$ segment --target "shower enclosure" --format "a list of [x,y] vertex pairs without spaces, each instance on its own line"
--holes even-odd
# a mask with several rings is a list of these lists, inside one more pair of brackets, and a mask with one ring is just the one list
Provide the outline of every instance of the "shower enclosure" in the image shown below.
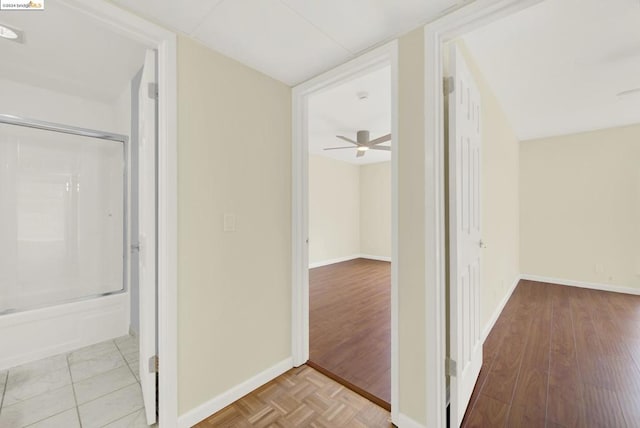
[[[23,356],[6,354],[8,347],[0,353],[0,368],[20,359],[36,358],[42,347],[56,348],[55,339],[68,343],[81,341],[81,326],[75,323],[105,323],[106,315],[102,316],[95,303],[85,306],[80,303],[125,293],[127,260],[127,140],[126,136],[4,115],[0,115],[0,335],[4,343],[20,345],[16,337],[31,332],[35,335],[54,328],[54,338],[42,337],[37,350],[21,349]],[[111,299],[109,308],[101,312],[119,313],[126,301]],[[51,311],[45,309],[64,305],[65,310]],[[73,313],[85,314],[75,318],[67,317]],[[65,333],[65,325],[72,333]],[[118,324],[128,323],[128,318]],[[24,315],[32,312],[40,315]],[[62,323],[57,329],[55,322]]]
[[0,284],[0,314],[95,297],[123,291],[125,270],[124,249],[125,242],[126,160],[125,145],[128,137],[0,115]]

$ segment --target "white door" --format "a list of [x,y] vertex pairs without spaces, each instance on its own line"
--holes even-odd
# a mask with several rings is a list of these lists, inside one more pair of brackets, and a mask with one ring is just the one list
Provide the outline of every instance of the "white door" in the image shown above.
[[157,347],[156,340],[156,298],[157,292],[156,265],[156,119],[156,51],[147,50],[139,91],[139,185],[138,189],[139,205],[139,241],[140,245],[139,264],[139,285],[140,347],[139,370],[147,423],[152,424],[156,422],[157,412],[155,359]]
[[449,96],[449,185],[450,193],[449,204],[450,214],[450,325],[450,410],[451,426],[459,427],[463,418],[482,365],[482,347],[480,325],[480,260],[482,244],[481,237],[480,176],[481,154],[481,102],[479,92],[467,65],[454,45],[450,55],[453,89]]

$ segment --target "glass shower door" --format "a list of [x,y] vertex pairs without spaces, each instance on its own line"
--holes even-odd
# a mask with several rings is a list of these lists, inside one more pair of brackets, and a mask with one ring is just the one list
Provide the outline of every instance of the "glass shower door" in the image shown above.
[[0,123],[0,313],[5,313],[58,304],[123,291],[125,262],[125,143],[121,142],[11,124]]

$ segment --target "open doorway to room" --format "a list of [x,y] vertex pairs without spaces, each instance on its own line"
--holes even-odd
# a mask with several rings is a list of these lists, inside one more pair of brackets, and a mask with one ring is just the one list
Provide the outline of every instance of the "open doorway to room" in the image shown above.
[[309,251],[309,365],[321,371],[389,409],[391,397],[391,163],[393,140],[391,133],[391,69],[386,66],[312,95],[308,103]]
[[292,350],[294,365],[310,364],[383,407],[397,417],[398,376],[397,265],[391,261],[397,259],[397,157],[392,154],[400,144],[393,136],[397,133],[397,44],[393,41],[294,88],[293,93],[293,229]]
[[[629,1],[575,3],[547,0],[455,35],[444,48],[445,75],[454,78],[446,80],[448,130],[450,275],[449,344],[451,392],[451,426],[589,425],[616,426],[633,425],[638,419],[637,385],[640,380],[640,366],[636,357],[637,315],[640,305],[637,265],[640,255],[636,242],[640,238],[637,220],[639,203],[638,180],[640,90],[638,50],[628,36],[637,33],[640,5]],[[480,220],[476,229],[473,210],[477,200]],[[477,137],[482,156],[475,156],[473,138]],[[467,120],[477,125],[465,128]]]

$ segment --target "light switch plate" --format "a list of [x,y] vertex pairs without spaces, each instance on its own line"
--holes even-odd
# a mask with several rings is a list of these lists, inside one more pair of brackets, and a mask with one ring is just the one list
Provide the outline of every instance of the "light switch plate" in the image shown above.
[[224,214],[223,223],[223,231],[226,232],[234,232],[236,227],[235,222],[236,224],[236,218],[234,214]]

